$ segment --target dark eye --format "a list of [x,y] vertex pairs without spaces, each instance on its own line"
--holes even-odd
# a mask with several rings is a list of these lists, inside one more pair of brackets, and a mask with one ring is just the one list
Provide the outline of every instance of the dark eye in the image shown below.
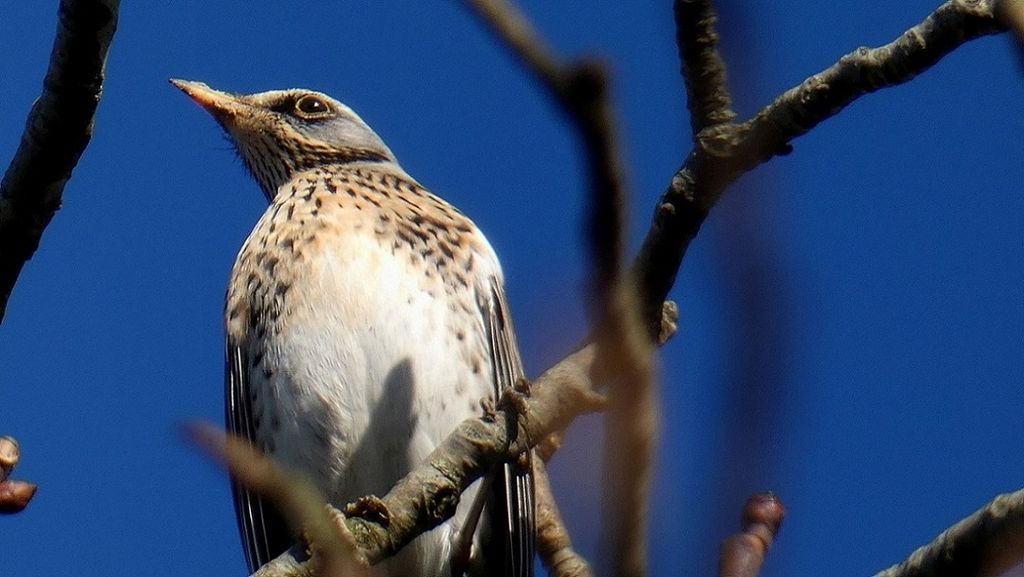
[[315,119],[324,118],[331,115],[331,108],[325,100],[315,95],[305,95],[295,101],[294,108],[296,115],[305,119]]

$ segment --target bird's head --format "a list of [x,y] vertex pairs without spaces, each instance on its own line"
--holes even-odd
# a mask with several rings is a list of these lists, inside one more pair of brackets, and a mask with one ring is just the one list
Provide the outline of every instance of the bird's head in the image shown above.
[[270,200],[276,195],[278,188],[298,172],[322,165],[364,161],[375,162],[395,162],[395,157],[375,132],[347,106],[321,93],[302,89],[278,90],[246,95],[232,94],[214,90],[203,83],[173,79],[171,83],[183,91],[214,117],[230,137],[244,162]]

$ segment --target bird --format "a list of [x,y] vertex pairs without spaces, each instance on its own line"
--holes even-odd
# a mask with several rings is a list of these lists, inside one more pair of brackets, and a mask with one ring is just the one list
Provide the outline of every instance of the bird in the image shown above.
[[[237,254],[228,285],[224,316],[226,339],[226,417],[228,431],[251,442],[280,466],[307,477],[337,508],[368,495],[382,495],[416,466],[464,419],[481,415],[481,408],[525,377],[506,296],[501,265],[491,245],[472,220],[407,174],[383,140],[349,107],[319,91],[293,89],[244,94],[222,92],[197,81],[170,80],[216,119],[270,204]],[[530,455],[518,462],[498,467],[464,492],[454,516],[371,569],[374,576],[533,575],[536,509]],[[250,573],[289,548],[295,541],[273,506],[233,480],[234,505]]]

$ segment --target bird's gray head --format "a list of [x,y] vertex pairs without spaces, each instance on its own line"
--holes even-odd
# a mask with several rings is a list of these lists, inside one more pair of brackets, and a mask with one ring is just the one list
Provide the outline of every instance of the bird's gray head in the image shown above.
[[273,199],[279,187],[298,172],[322,165],[364,161],[395,163],[394,155],[372,129],[347,106],[321,93],[302,89],[281,90],[245,95],[230,94],[212,89],[203,83],[172,79],[171,83],[182,90],[213,116],[229,135],[246,165],[269,199]]

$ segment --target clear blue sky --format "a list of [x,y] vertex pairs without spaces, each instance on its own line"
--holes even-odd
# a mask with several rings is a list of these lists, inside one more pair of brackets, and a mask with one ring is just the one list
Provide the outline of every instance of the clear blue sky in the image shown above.
[[[4,575],[239,575],[244,570],[225,476],[178,437],[177,424],[194,418],[220,421],[222,412],[222,297],[230,263],[265,203],[211,119],[165,81],[172,75],[245,92],[299,86],[324,90],[351,105],[380,133],[412,175],[469,213],[489,235],[503,260],[524,356],[533,375],[560,357],[585,333],[580,205],[584,193],[575,138],[542,92],[455,2],[125,2],[94,135],[36,256],[25,268],[0,331],[0,431],[20,439],[25,459],[16,476],[40,483],[40,492],[26,513],[0,519]],[[690,253],[673,295],[682,308],[680,335],[664,349],[663,430],[652,525],[652,566],[656,575],[712,575],[720,539],[733,530],[746,493],[773,488],[791,511],[764,575],[834,573],[864,576],[889,565],[996,494],[1024,486],[1024,386],[1024,237],[1022,69],[1004,36],[966,46],[907,86],[868,96],[795,143],[795,152],[745,176],[712,215]],[[688,127],[668,2],[551,3],[532,0],[524,5],[554,45],[567,54],[600,53],[612,63],[632,181],[634,238],[639,239],[657,196],[688,150]],[[747,116],[776,94],[858,46],[885,43],[933,9],[935,1],[782,2],[722,2],[723,34],[739,110]],[[10,159],[44,72],[54,31],[56,2],[13,2],[0,21],[0,157]],[[556,487],[582,552],[593,555],[600,484],[594,419],[578,427],[552,465]]]

